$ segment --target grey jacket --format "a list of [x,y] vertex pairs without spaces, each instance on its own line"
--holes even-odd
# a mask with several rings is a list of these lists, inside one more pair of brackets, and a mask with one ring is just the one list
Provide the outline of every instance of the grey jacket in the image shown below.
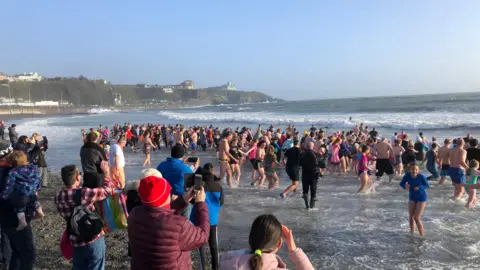
[[14,128],[10,127],[8,128],[10,141],[12,145],[16,144],[18,141],[18,134]]

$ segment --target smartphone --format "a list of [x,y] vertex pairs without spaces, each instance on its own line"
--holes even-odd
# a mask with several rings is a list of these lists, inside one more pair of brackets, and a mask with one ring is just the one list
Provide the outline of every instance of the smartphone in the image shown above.
[[198,157],[189,157],[187,160],[188,163],[196,163],[198,161]]
[[203,185],[203,176],[200,174],[195,174],[194,186],[194,190],[198,191],[202,189]]

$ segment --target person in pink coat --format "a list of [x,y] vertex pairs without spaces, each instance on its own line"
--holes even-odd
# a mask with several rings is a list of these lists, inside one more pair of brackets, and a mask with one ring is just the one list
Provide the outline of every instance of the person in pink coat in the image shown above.
[[235,251],[224,254],[220,257],[220,269],[225,270],[260,270],[287,269],[286,265],[276,253],[282,246],[284,241],[288,249],[289,256],[294,265],[297,270],[311,270],[315,269],[302,249],[296,247],[291,230],[281,224],[275,216],[271,215],[261,215],[255,219],[252,225],[249,237],[250,250],[245,250]]

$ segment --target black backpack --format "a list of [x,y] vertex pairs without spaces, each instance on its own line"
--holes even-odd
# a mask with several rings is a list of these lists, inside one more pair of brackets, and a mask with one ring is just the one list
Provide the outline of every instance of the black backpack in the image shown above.
[[67,233],[70,235],[74,235],[78,237],[81,241],[86,242],[91,242],[96,236],[102,232],[104,225],[102,220],[100,216],[96,213],[88,209],[88,208],[81,204],[81,195],[82,189],[78,189],[74,191],[74,197],[75,205],[72,210],[72,214],[69,219],[67,225]]

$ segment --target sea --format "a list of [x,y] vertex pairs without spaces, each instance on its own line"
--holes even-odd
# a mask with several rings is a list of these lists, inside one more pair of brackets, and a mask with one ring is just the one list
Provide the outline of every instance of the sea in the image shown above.
[[[267,213],[276,215],[282,223],[292,229],[297,246],[303,249],[317,269],[480,269],[480,207],[469,209],[464,208],[465,201],[455,202],[448,199],[452,194],[452,186],[448,184],[441,186],[432,181],[428,192],[429,200],[423,216],[426,237],[409,234],[407,204],[409,195],[399,187],[399,179],[390,184],[384,179],[378,183],[376,194],[356,195],[360,183],[351,175],[339,177],[326,177],[318,182],[317,209],[308,211],[304,209],[300,192],[284,200],[280,199],[278,194],[291,183],[283,169],[278,169],[281,185],[273,191],[265,188],[252,188],[250,184],[251,166],[245,163],[240,186],[235,188],[224,186],[226,197],[219,224],[219,243],[221,252],[248,248],[248,235],[251,224],[256,216]],[[284,129],[292,123],[302,130],[306,130],[313,126],[332,132],[348,130],[361,123],[379,131],[381,135],[390,138],[394,133],[403,131],[415,138],[421,131],[429,138],[435,136],[440,141],[448,137],[452,138],[471,133],[477,138],[480,133],[480,113],[478,109],[480,93],[362,98],[312,100],[304,101],[208,106],[189,108],[141,111],[113,111],[106,109],[94,109],[87,115],[55,116],[37,119],[24,119],[16,122],[19,134],[30,135],[34,132],[47,136],[50,142],[47,159],[50,170],[57,173],[62,166],[69,164],[80,165],[81,129],[97,128],[99,124],[110,127],[116,123],[153,124],[182,124],[186,126],[212,125],[224,128],[272,126]],[[126,176],[128,180],[138,179],[144,157],[142,153],[131,153],[126,149]],[[169,150],[162,149],[152,154],[152,168],[169,157]],[[198,153],[201,163],[214,162],[214,151]],[[280,253],[290,268],[294,267],[283,249]]]

